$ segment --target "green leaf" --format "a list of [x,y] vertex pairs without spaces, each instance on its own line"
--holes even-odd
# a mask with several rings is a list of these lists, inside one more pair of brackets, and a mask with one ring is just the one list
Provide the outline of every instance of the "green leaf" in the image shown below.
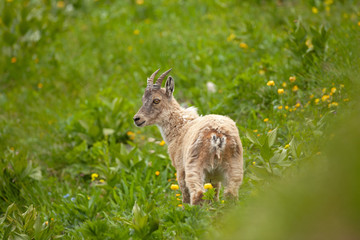
[[261,145],[255,134],[250,130],[248,129],[246,129],[246,137],[253,143],[257,145]]
[[273,153],[270,147],[269,148],[268,138],[266,138],[264,143],[260,151],[260,154],[265,162],[268,162],[273,155]]
[[285,150],[283,150],[280,152],[275,153],[273,157],[268,161],[271,163],[277,163],[281,162],[285,159],[287,155],[287,151]]
[[270,147],[274,144],[276,139],[277,133],[277,128],[275,128],[275,129],[268,133],[267,132],[269,147]]

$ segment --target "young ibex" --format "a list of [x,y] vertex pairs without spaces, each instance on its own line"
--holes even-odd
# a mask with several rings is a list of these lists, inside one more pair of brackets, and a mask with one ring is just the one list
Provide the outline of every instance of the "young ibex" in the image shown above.
[[216,191],[216,200],[219,200],[220,182],[225,185],[225,198],[238,199],[238,189],[242,182],[243,174],[243,152],[242,145],[236,125],[234,121],[227,117],[218,115],[213,115],[199,116],[194,108],[183,109],[173,97],[174,85],[174,79],[170,76],[168,77],[164,88],[161,88],[162,81],[171,70],[171,69],[161,75],[157,80],[155,84],[153,84],[154,79],[159,70],[154,72],[147,81],[147,86],[144,94],[142,98],[143,105],[133,119],[137,127],[141,127],[154,124],[158,126],[163,138],[168,146],[168,151],[174,167],[176,168],[179,185],[183,195],[183,203],[189,203],[193,205],[201,203],[204,191],[203,186],[205,182],[211,182]]

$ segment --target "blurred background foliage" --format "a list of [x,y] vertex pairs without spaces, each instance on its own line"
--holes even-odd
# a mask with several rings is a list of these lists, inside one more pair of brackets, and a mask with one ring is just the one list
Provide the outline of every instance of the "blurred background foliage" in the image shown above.
[[[359,167],[356,162],[359,135],[356,130],[359,71],[360,7],[358,1],[307,0],[299,1],[166,1],[128,0],[124,1],[102,0],[5,0],[0,3],[0,236],[5,239],[48,239],[52,238],[79,239],[164,239],[227,238],[242,237],[246,239],[278,238],[355,238],[360,235],[356,227],[359,222],[358,216],[357,174]],[[136,129],[131,120],[140,105],[147,77],[159,66],[164,71],[172,66],[176,85],[175,96],[183,106],[196,106],[200,114],[216,113],[229,116],[237,122],[244,146],[245,176],[234,220],[228,213],[235,207],[225,202],[212,202],[202,207],[182,205],[180,191],[170,189],[170,184],[176,184],[176,176],[157,127]]]

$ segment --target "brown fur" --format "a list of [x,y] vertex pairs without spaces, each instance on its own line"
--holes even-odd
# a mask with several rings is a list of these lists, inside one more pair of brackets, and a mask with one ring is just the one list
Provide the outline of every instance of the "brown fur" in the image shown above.
[[[199,116],[194,109],[183,109],[173,97],[174,83],[173,79],[169,77],[166,83],[166,88],[147,88],[143,97],[143,105],[134,117],[135,125],[145,126],[155,124],[159,127],[163,137],[168,146],[168,151],[174,167],[176,168],[179,185],[183,195],[183,202],[195,205],[201,203],[204,191],[203,184],[210,181],[216,190],[216,198],[218,201],[221,182],[225,185],[225,197],[233,199],[238,199],[238,189],[242,182],[243,176],[243,152],[242,145],[236,125],[234,121],[227,117],[219,115],[213,115]],[[153,99],[159,99],[161,103],[155,104]]]

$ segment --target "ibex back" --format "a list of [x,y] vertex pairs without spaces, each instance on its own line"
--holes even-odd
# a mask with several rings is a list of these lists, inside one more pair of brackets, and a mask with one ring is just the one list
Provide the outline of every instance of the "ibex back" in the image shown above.
[[239,186],[241,185],[243,177],[243,152],[242,145],[235,122],[226,116],[214,115],[199,116],[194,108],[183,109],[173,97],[174,87],[174,81],[172,77],[168,77],[164,88],[161,88],[162,81],[171,70],[171,69],[161,75],[154,84],[154,79],[159,70],[154,72],[147,81],[147,86],[144,94],[142,98],[143,105],[134,117],[135,126],[141,127],[154,124],[158,126],[163,138],[168,146],[168,151],[174,167],[176,168],[178,181],[183,197],[183,203],[197,204],[201,203],[204,191],[203,186],[205,182],[210,182],[214,187],[216,191],[216,200],[218,200],[221,183],[225,184],[225,189],[224,193],[226,198],[237,199]]

